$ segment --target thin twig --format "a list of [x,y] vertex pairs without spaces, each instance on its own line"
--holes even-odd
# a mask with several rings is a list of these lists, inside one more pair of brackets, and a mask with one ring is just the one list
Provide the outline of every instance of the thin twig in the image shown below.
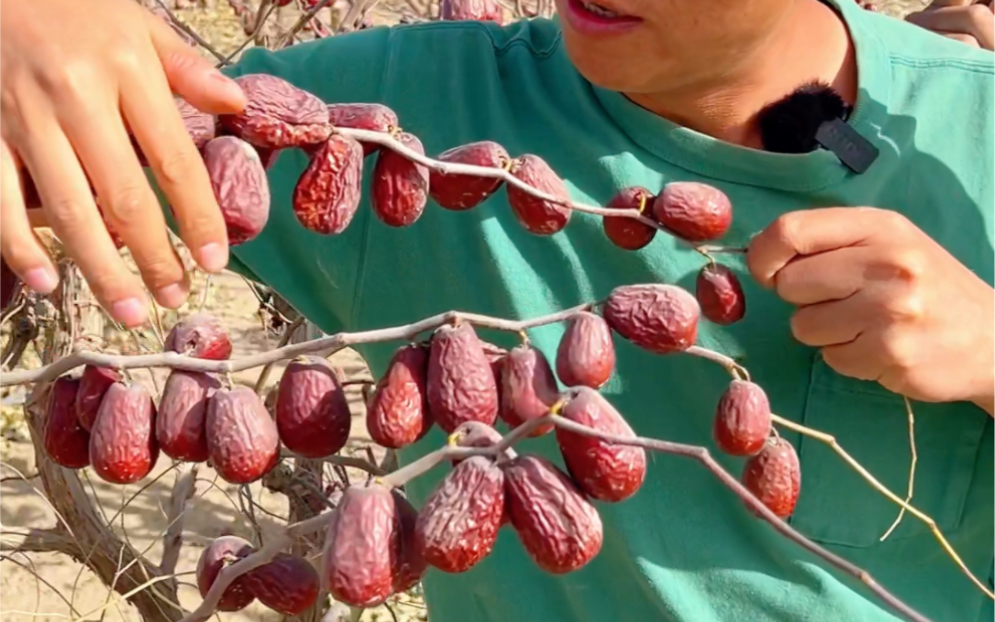
[[168,16],[173,24],[187,35],[207,51],[220,61],[226,57],[219,52],[207,41],[193,29],[180,20],[166,5],[162,0],[154,0],[157,4]]
[[[905,500],[906,504],[910,503],[914,494],[915,476],[918,458],[915,437],[914,415],[909,398],[903,395],[904,403],[906,410],[908,425],[908,431],[911,459],[907,490],[907,494]],[[899,525],[906,511],[904,505],[900,510],[898,515],[892,524],[881,537],[879,541],[885,541],[890,535]]]

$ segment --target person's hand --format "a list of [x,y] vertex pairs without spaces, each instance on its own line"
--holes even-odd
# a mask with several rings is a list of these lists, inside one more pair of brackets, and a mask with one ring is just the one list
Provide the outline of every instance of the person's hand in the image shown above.
[[799,307],[791,319],[791,333],[802,343],[819,348],[826,363],[844,376],[880,382],[885,388],[913,399],[930,402],[972,401],[991,413],[995,378],[995,363],[992,344],[995,339],[995,291],[906,218],[894,211],[869,208],[827,208],[787,213],[752,239],[745,258],[750,272],[761,285],[775,289],[780,298]]
[[909,22],[967,44],[989,50],[995,49],[995,7],[992,0],[934,0],[925,10],[909,14],[905,19]]
[[[30,226],[42,219],[63,243],[68,255],[77,263],[99,301],[115,319],[132,328],[146,321],[148,301],[139,279],[128,270],[116,250],[98,209],[94,192],[109,225],[129,247],[146,285],[160,304],[174,309],[185,301],[189,288],[183,265],[173,249],[161,207],[136,156],[128,131],[134,135],[175,213],[182,238],[203,270],[214,272],[226,267],[228,256],[226,229],[204,166],[175,106],[172,92],[206,113],[239,112],[245,104],[241,90],[182,40],[165,23],[130,0],[35,0],[0,3],[0,253],[28,287],[43,294],[54,290],[58,277],[51,259]],[[43,217],[29,216],[25,208],[23,180],[29,172],[43,204]]]

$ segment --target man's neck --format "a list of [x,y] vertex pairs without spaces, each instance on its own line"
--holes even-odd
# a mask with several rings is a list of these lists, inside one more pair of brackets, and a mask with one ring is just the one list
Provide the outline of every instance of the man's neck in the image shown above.
[[630,100],[651,111],[680,125],[728,142],[758,149],[762,147],[755,117],[763,107],[786,96],[805,83],[819,81],[830,85],[851,105],[855,102],[857,90],[857,72],[854,51],[845,25],[832,8],[814,0],[793,1],[793,8],[783,21],[784,27],[775,32],[738,67],[721,78],[680,91],[657,94],[627,94]]

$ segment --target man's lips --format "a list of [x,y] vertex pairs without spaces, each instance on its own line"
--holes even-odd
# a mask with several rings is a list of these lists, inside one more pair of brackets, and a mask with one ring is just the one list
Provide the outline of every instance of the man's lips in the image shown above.
[[624,14],[612,8],[601,2],[596,3],[588,0],[568,0],[565,18],[574,29],[592,35],[612,33],[630,29],[644,20],[640,18]]

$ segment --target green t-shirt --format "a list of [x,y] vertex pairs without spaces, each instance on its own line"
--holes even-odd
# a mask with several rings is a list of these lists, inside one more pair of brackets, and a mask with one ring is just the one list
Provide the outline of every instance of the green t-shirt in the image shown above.
[[[826,206],[873,206],[901,211],[989,283],[993,283],[993,56],[887,17],[863,11],[844,0],[838,2],[855,40],[861,89],[852,125],[880,149],[880,157],[865,174],[854,175],[827,152],[785,156],[739,148],[681,128],[582,78],[568,61],[556,22],[536,19],[507,25],[460,22],[378,28],[271,52],[251,49],[230,74],[272,72],[330,102],[381,102],[396,110],[404,128],[420,137],[429,155],[476,140],[497,140],[513,155],[537,153],[565,179],[573,200],[602,205],[622,186],[641,185],[655,191],[671,180],[703,180],[727,192],[734,204],[734,223],[724,242],[740,245],[784,212]],[[511,529],[503,529],[492,555],[463,575],[428,571],[425,584],[431,622],[850,621],[881,622],[897,619],[860,585],[789,542],[751,514],[697,462],[654,453],[644,486],[632,499],[616,504],[597,503],[604,522],[604,549],[587,567],[562,577],[545,574],[529,559]],[[327,333],[388,327],[453,309],[511,318],[529,318],[601,298],[620,284],[666,282],[692,288],[702,258],[663,234],[638,253],[620,250],[607,241],[598,218],[576,212],[566,230],[550,237],[530,236],[514,219],[503,189],[472,211],[453,213],[430,203],[420,220],[407,229],[390,228],[375,218],[366,200],[346,233],[327,238],[302,229],[291,209],[292,188],[307,162],[302,152],[284,152],[270,172],[273,199],[269,224],[256,240],[235,248],[232,267],[269,285]],[[746,320],[727,329],[702,321],[699,344],[742,359],[781,415],[829,433],[894,492],[905,494],[910,457],[903,400],[874,384],[838,376],[810,349],[792,340],[788,319],[793,308],[750,280],[739,257],[723,257],[742,276],[749,302]],[[781,431],[800,450],[802,491],[791,525],[864,569],[910,604],[936,621],[992,620],[992,604],[962,575],[923,524],[908,516],[886,542],[878,541],[899,510],[868,486],[824,444]],[[914,504],[933,516],[973,573],[990,586],[993,560],[993,420],[972,404],[916,404],[918,459]],[[656,356],[617,339],[617,370],[603,391],[640,435],[709,446],[714,408],[730,378],[715,364],[682,355]],[[358,347],[377,375],[383,372],[397,342]],[[553,359],[563,325],[529,331],[534,344]],[[437,429],[400,456],[405,462],[443,444],[445,435]],[[562,463],[551,434],[519,446]],[[441,467],[409,486],[419,503],[448,469]],[[481,336],[508,347],[517,337],[480,329]],[[717,454],[718,461],[738,476],[744,461]]]

